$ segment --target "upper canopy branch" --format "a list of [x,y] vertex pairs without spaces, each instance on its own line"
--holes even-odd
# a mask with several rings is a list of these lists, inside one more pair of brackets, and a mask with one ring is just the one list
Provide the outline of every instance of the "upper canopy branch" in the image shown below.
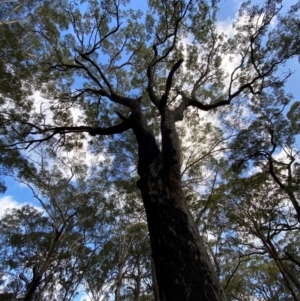
[[[107,97],[111,101],[130,108],[134,109],[136,105],[136,100],[129,97],[124,97],[114,86],[115,81],[109,78],[116,70],[131,64],[134,55],[140,50],[141,46],[133,49],[128,59],[124,61],[118,66],[114,65],[121,53],[128,50],[128,37],[121,32],[122,18],[120,11],[121,2],[116,0],[102,3],[99,12],[96,3],[90,5],[95,5],[94,15],[89,20],[85,15],[81,15],[82,19],[79,22],[77,6],[60,5],[74,32],[73,39],[69,39],[67,34],[60,36],[59,32],[51,29],[52,28],[37,26],[37,33],[49,44],[49,48],[56,59],[48,62],[48,58],[41,63],[50,66],[50,69],[59,71],[61,73],[67,71],[75,71],[74,76],[79,74],[85,82],[89,82],[89,90],[98,91],[96,94]],[[108,66],[104,64],[104,60],[98,60],[99,55],[108,54],[109,60]],[[121,47],[117,46],[108,46],[113,44],[117,39],[121,41]],[[81,25],[88,20],[91,24],[90,28]],[[115,23],[111,28],[108,19],[113,18]],[[39,17],[36,17],[36,23],[39,24]],[[84,91],[85,87],[79,90]],[[53,55],[48,57],[52,59]]]
[[[156,36],[157,40],[152,46],[154,55],[147,68],[147,74],[148,84],[146,90],[152,102],[158,107],[159,105],[159,99],[154,90],[154,80],[155,68],[158,63],[167,58],[174,48],[176,44],[178,36],[179,26],[180,23],[184,18],[192,2],[191,0],[184,6],[183,1],[176,1],[173,6],[173,13],[170,21],[167,16],[164,16],[164,27],[165,29],[164,34],[161,38],[158,31],[156,32]],[[168,45],[162,55],[159,55],[158,47],[168,42],[172,37],[171,45]],[[180,15],[177,17],[175,16],[178,5],[180,5]],[[169,79],[172,79],[173,74],[179,67],[182,62],[180,62],[179,66],[175,68],[175,71],[169,74]],[[168,9],[166,7],[163,12],[167,13]],[[166,86],[165,95],[167,91],[167,90],[171,90]],[[176,66],[177,62],[172,69]],[[171,20],[175,17],[175,20]],[[161,29],[158,25],[159,30]],[[167,84],[168,86],[168,79]],[[165,96],[164,99],[165,102]]]
[[[160,39],[159,34],[158,31],[156,35],[157,37],[157,42],[153,44],[154,56],[153,61],[154,59],[154,65],[165,59],[171,52],[176,44],[177,41],[180,22],[184,19],[186,15],[188,10],[192,3],[192,0],[190,0],[184,7],[183,1],[176,1],[173,6],[173,13],[171,19],[172,23],[170,24],[168,20],[167,15],[164,24],[164,25],[166,29],[164,36]],[[167,42],[170,38],[173,38],[171,44],[165,51],[163,55],[159,56],[158,54],[157,47]],[[178,5],[180,5],[180,15],[177,17],[175,16],[176,10]],[[168,9],[166,8],[164,9],[165,13],[167,13]],[[177,18],[176,19],[174,22],[173,17]],[[170,30],[171,28],[171,32],[169,32]]]
[[[240,55],[239,63],[230,74],[227,95],[222,96],[224,90],[221,85],[224,83],[223,69],[218,75],[218,64],[214,65],[215,61],[218,62],[218,56],[223,57],[222,48],[226,44],[220,43],[212,29],[209,42],[211,45],[207,50],[207,55],[203,56],[199,69],[195,67],[196,72],[200,74],[199,78],[193,82],[192,90],[189,94],[177,88],[177,93],[182,97],[182,101],[174,111],[176,120],[181,120],[186,109],[191,106],[207,111],[223,105],[229,105],[233,99],[238,97],[243,94],[260,95],[267,87],[280,87],[292,73],[288,71],[286,76],[280,78],[276,72],[279,66],[283,64],[297,52],[298,47],[291,47],[293,44],[291,39],[286,39],[287,45],[284,50],[278,49],[277,42],[268,41],[267,46],[263,46],[262,40],[268,31],[268,27],[273,19],[277,16],[282,8],[282,5],[276,6],[272,0],[260,9],[256,6],[250,8],[250,4],[245,6],[252,13],[251,22],[237,26],[238,32],[234,38],[229,40],[229,44],[225,47],[235,59]],[[206,86],[215,85],[220,82],[220,89],[216,91],[218,101],[214,99],[214,94],[210,91],[206,94],[207,89]],[[274,31],[274,35],[278,34],[277,40],[282,32]],[[208,94],[208,101],[202,99]],[[284,20],[280,20],[285,24]]]
[[217,33],[211,28],[209,28],[210,33],[209,50],[204,63],[200,65],[198,70],[196,71],[200,71],[200,74],[198,78],[195,82],[193,86],[193,88],[191,92],[191,96],[194,100],[196,98],[196,94],[197,90],[200,86],[204,85],[210,80],[212,80],[217,77],[218,68],[213,69],[215,68],[211,68],[211,66],[215,64],[214,60],[218,57],[222,44],[218,42]]
[[95,62],[88,56],[83,53],[79,55],[86,60],[88,62],[97,70],[105,84],[108,88],[108,90],[106,90],[96,77],[92,74],[90,69],[81,62],[76,59],[75,59],[79,66],[86,71],[87,75],[98,85],[99,89],[100,90],[94,89],[86,89],[89,91],[93,90],[94,93],[107,97],[107,98],[116,103],[123,105],[132,109],[136,108],[136,100],[132,98],[123,96],[115,92],[112,85],[111,85],[109,81],[106,77],[104,73],[101,69],[99,65]]
[[[290,71],[287,76],[280,80],[276,78],[271,78],[272,75],[277,66],[283,63],[287,59],[285,57],[271,63],[268,69],[264,70],[263,69],[259,72],[251,79],[247,82],[240,85],[238,89],[234,92],[232,92],[232,88],[233,84],[237,78],[234,77],[234,75],[238,69],[242,68],[243,64],[244,64],[245,56],[243,56],[240,65],[235,68],[231,75],[227,99],[210,104],[203,104],[197,99],[195,91],[195,86],[192,92],[190,97],[183,91],[177,89],[177,93],[182,96],[182,101],[180,105],[175,109],[175,115],[176,120],[182,120],[184,111],[190,106],[192,106],[204,111],[208,111],[217,107],[230,104],[232,100],[242,94],[246,90],[248,89],[252,95],[258,95],[262,93],[263,89],[276,85],[281,84],[291,75]],[[272,80],[266,80],[269,78]],[[258,85],[258,87],[254,87]]]
[[[215,108],[225,105],[229,105],[234,98],[241,94],[244,90],[249,89],[252,95],[261,94],[262,86],[259,90],[254,90],[253,85],[254,84],[260,79],[262,79],[269,74],[270,70],[264,74],[260,76],[257,76],[251,80],[251,81],[240,86],[235,92],[231,94],[229,88],[229,93],[228,98],[218,102],[210,104],[204,104],[197,100],[194,93],[193,94],[194,97],[191,97],[187,96],[185,92],[178,90],[177,93],[182,96],[182,101],[180,105],[176,108],[175,112],[176,120],[182,120],[184,111],[190,106],[192,106],[204,111],[208,111]],[[230,86],[231,88],[231,83]]]

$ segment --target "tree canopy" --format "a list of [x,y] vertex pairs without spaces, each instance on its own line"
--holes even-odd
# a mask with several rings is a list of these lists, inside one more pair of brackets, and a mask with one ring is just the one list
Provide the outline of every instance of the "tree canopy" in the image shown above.
[[[144,10],[138,10],[128,0],[34,1],[1,2],[0,27],[2,45],[0,51],[0,106],[1,172],[27,185],[41,204],[43,213],[29,206],[9,212],[1,219],[2,246],[7,254],[0,259],[3,270],[2,292],[30,300],[45,300],[50,295],[60,300],[72,300],[82,287],[93,300],[211,300],[300,300],[299,265],[299,225],[300,221],[299,186],[299,103],[285,87],[294,72],[293,67],[300,55],[299,0],[288,6],[281,0],[268,0],[258,4],[247,1],[241,4],[229,33],[222,33],[218,19],[221,1],[195,0],[149,0]],[[0,189],[5,190],[4,181]]]

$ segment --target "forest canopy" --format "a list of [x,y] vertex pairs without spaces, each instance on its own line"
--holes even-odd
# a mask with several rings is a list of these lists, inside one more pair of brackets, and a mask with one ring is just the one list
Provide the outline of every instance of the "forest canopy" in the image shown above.
[[300,221],[299,100],[294,98],[289,83],[297,74],[300,51],[300,1],[246,1],[241,4],[229,27],[222,26],[222,11],[231,3],[214,0],[149,0],[139,4],[125,0],[50,0],[0,1],[0,149],[1,193],[7,189],[5,179],[11,178],[29,189],[39,206],[26,205],[8,210],[0,219],[0,299],[23,300],[124,300],[187,301],[254,300],[300,300],[300,278],[299,233]]

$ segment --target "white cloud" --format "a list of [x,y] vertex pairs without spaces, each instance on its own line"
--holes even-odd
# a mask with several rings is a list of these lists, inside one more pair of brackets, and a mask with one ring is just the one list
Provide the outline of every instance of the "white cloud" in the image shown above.
[[79,300],[80,301],[91,301],[91,298],[86,294],[87,295],[83,295]]
[[18,209],[25,205],[30,205],[34,207],[36,209],[40,211],[42,211],[44,210],[40,207],[39,207],[27,202],[25,203],[21,203],[14,199],[14,197],[10,195],[7,195],[0,198],[0,219],[6,212],[6,210],[11,209]]
[[[53,113],[50,108],[54,104],[59,104],[59,100],[51,100],[43,97],[40,91],[36,91],[33,95],[34,104],[36,113],[44,115],[44,120],[45,124],[52,124]],[[73,106],[69,108],[71,114],[73,118],[72,122],[73,126],[78,125],[83,125],[83,123],[81,122],[83,114],[83,111],[76,107]]]
[[256,166],[253,167],[247,171],[248,175],[249,176],[251,177],[252,176],[263,171],[262,170],[260,167]]
[[21,182],[17,181],[16,182],[16,186],[17,184],[18,188],[27,188],[29,187],[25,184]]
[[33,95],[34,105],[35,112],[40,115],[43,115],[45,124],[49,124],[52,119],[53,114],[52,116],[50,109],[51,103],[50,105],[50,100],[43,98],[40,92],[41,91],[35,91]]
[[295,156],[297,154],[297,150],[289,149],[285,149],[281,148],[280,151],[274,154],[273,157],[275,160],[281,162],[285,164],[289,164],[291,161],[291,157],[289,156]]
[[[40,91],[36,91],[33,95],[34,106],[35,108],[35,113],[43,116],[43,121],[44,125],[53,125],[53,113],[50,108],[55,102],[59,103],[59,101],[51,100],[43,97]],[[80,157],[85,161],[84,162],[87,166],[91,166],[93,162],[92,162],[95,156],[89,151],[88,138],[88,134],[85,134],[85,139],[82,140],[83,146],[83,150],[80,151],[80,156],[84,154],[84,158]],[[71,126],[79,126],[86,125],[82,121],[83,111],[76,107],[71,107],[69,109],[73,119]],[[37,151],[33,151],[25,154],[33,161],[31,162],[41,162],[41,154]],[[62,152],[61,156],[70,159],[67,161],[72,161],[72,159],[78,157],[77,150],[73,150],[69,152]],[[47,162],[49,167],[50,167],[54,164],[54,160],[47,158]],[[100,160],[106,159],[102,156]]]
[[228,37],[233,37],[233,36],[236,32],[232,25],[235,20],[231,18],[227,18],[227,19],[222,21],[218,21],[216,24],[217,30],[219,33],[223,33]]
[[8,195],[1,198],[0,199],[0,217],[2,217],[7,209],[19,208],[23,205],[19,203],[13,198],[13,196]]

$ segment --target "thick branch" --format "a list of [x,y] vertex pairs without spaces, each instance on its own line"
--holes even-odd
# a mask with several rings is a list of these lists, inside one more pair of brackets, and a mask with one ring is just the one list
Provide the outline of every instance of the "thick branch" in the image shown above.
[[50,132],[51,134],[45,137],[25,141],[21,141],[8,145],[3,146],[3,148],[9,148],[14,147],[20,145],[27,145],[21,149],[28,149],[31,145],[36,144],[42,143],[41,142],[49,140],[57,134],[79,133],[88,132],[91,136],[102,135],[111,135],[118,134],[124,132],[128,130],[132,127],[130,120],[125,120],[119,124],[111,127],[105,128],[98,127],[80,126],[69,126],[55,127],[41,128],[36,125],[26,122],[21,123],[31,126],[37,130],[29,132],[29,134],[34,135],[38,135],[48,133]]
[[153,49],[155,54],[153,59],[152,60],[149,64],[147,70],[147,74],[148,84],[146,90],[149,96],[152,103],[158,107],[159,100],[154,90],[154,66],[156,63],[158,56],[158,54],[156,46],[154,44]]
[[81,90],[80,89],[76,90],[79,91],[79,94],[74,97],[77,97],[83,94],[84,93],[92,93],[92,94],[106,97],[111,101],[127,107],[133,110],[135,110],[141,101],[141,97],[136,98],[132,98],[113,93],[111,94],[105,89],[99,89],[85,88]]
[[182,120],[183,118],[183,114],[187,107],[192,106],[204,111],[208,111],[215,108],[225,105],[229,105],[231,101],[227,100],[219,101],[219,102],[212,104],[203,104],[200,102],[189,97],[182,91],[177,91],[177,93],[181,96],[183,100],[179,106],[174,110],[175,121]]
[[68,133],[83,132],[87,132],[91,135],[93,136],[100,135],[109,135],[118,134],[123,132],[131,128],[131,125],[129,121],[123,121],[123,122],[117,125],[110,127],[106,128],[94,127],[85,126],[65,127],[55,127],[42,130],[42,133],[52,131],[55,133],[59,133],[63,134]]
[[175,73],[179,68],[181,65],[183,61],[183,59],[180,59],[175,63],[170,71],[168,76],[166,82],[165,92],[161,98],[160,102],[160,106],[162,107],[166,105],[170,90],[172,86],[172,83],[173,77]]
[[300,261],[298,260],[289,253],[287,252],[285,252],[285,253],[291,261],[293,261],[296,265],[300,267]]

